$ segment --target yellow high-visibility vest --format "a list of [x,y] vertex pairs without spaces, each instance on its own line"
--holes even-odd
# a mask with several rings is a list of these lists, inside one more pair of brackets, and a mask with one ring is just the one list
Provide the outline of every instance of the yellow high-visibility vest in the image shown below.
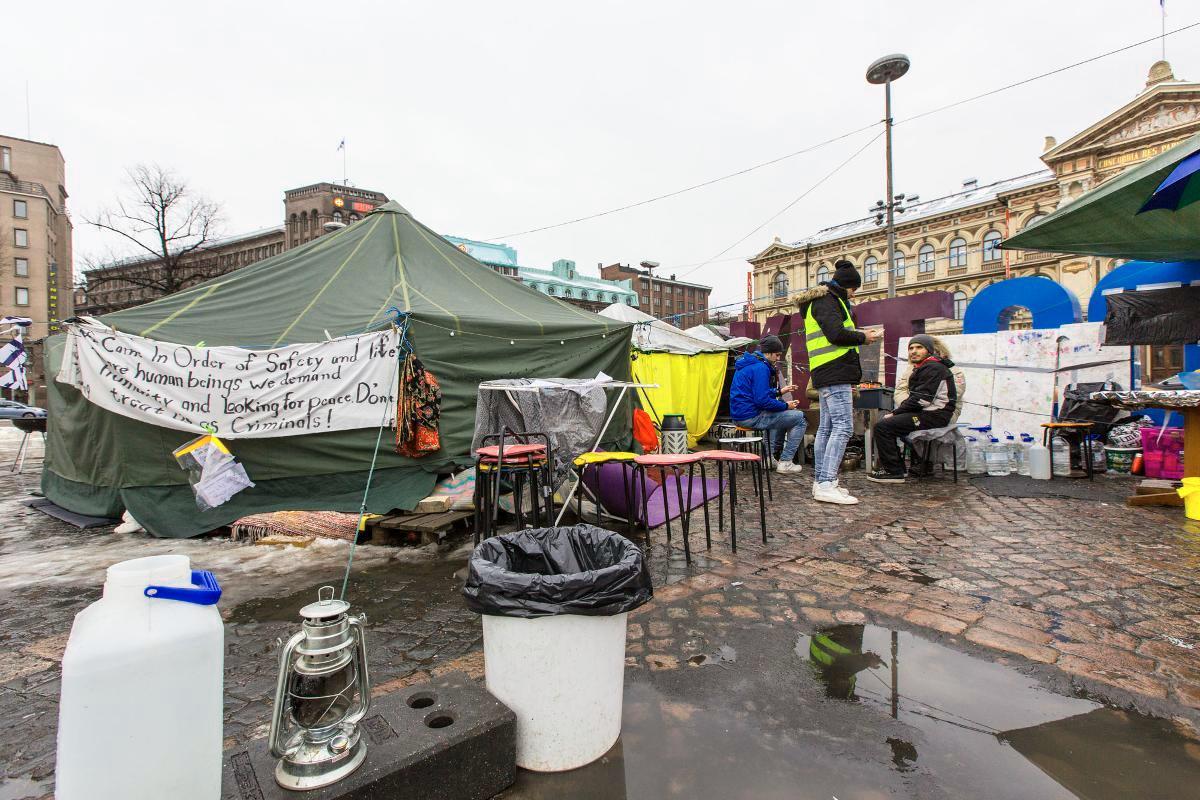
[[[805,329],[810,371],[834,360],[851,351],[859,351],[857,346],[842,346],[831,343],[822,331],[812,312],[812,305],[810,302],[805,315]],[[855,327],[849,309],[841,298],[837,297],[839,303],[845,311],[844,328],[853,330]]]

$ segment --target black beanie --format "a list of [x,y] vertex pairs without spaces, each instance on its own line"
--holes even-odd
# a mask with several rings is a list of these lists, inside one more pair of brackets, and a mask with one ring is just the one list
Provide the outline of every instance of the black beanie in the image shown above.
[[925,348],[929,355],[937,355],[937,351],[935,345],[933,337],[927,334],[916,334],[910,338],[909,343],[910,345],[914,343],[918,344]]
[[844,288],[856,289],[860,287],[862,282],[861,277],[858,271],[850,261],[843,260],[835,263],[834,267],[833,280],[840,286]]
[[782,342],[777,336],[771,335],[762,339],[760,343],[760,348],[763,353],[782,353],[784,349]]

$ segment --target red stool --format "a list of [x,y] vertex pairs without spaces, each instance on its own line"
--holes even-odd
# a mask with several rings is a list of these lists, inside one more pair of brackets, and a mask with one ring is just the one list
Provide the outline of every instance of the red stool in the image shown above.
[[[756,474],[762,469],[762,460],[758,454],[731,450],[713,450],[702,453],[704,460],[716,462],[718,470],[718,478],[723,481],[719,494],[718,529],[723,531],[724,465],[728,464],[730,499],[730,514],[732,551],[736,553],[736,516],[737,504],[736,469],[739,464],[749,464]],[[765,502],[761,476],[757,476],[756,486],[759,505],[762,540],[763,544],[767,544],[767,533],[765,523]]]
[[[498,508],[501,481],[506,478],[512,481],[515,513],[518,527],[524,527],[522,501],[524,486],[528,483],[532,501],[531,516],[534,526],[541,525],[543,512],[548,522],[553,519],[552,498],[543,499],[542,487],[551,487],[552,481],[548,439],[544,434],[508,433],[502,438],[497,434],[484,437],[484,441],[500,439],[498,445],[484,445],[476,450],[475,519],[475,544],[492,535]],[[546,443],[520,442],[521,438],[542,438]]]
[[[689,453],[687,454],[662,454],[640,455],[635,458],[635,485],[639,472],[641,480],[643,518],[649,532],[648,503],[648,493],[646,487],[646,470],[651,467],[663,470],[663,501],[668,543],[671,539],[669,496],[666,486],[666,472],[670,471],[674,476],[680,505],[681,526],[683,530],[685,561],[690,564],[691,558],[689,536],[690,528],[689,521],[692,497],[692,481],[695,466],[700,463],[702,483],[705,477],[702,454]],[[686,502],[683,498],[681,474],[686,466],[689,480]],[[708,519],[707,497],[705,497],[704,509],[707,543],[711,548],[711,536]]]

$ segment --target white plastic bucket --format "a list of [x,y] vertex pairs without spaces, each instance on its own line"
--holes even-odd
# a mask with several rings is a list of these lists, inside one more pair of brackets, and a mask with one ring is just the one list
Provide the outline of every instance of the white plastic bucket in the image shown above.
[[619,736],[621,727],[627,612],[611,616],[561,615],[529,619],[486,615],[482,616],[487,690],[517,714],[516,764],[522,768],[542,772],[559,772],[583,766],[607,753]]
[[215,605],[145,596],[146,587],[155,586],[194,591],[189,558],[181,555],[164,555],[125,561],[109,567],[102,598],[76,615],[63,659],[56,775],[57,800],[129,800],[145,798],[169,798],[173,800],[215,800],[220,797],[223,695],[223,624]]

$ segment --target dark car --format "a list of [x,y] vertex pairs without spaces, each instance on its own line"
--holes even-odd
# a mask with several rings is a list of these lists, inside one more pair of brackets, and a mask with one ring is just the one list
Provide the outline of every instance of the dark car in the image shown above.
[[45,409],[26,405],[16,401],[0,399],[0,419],[11,419],[45,417],[47,413]]

